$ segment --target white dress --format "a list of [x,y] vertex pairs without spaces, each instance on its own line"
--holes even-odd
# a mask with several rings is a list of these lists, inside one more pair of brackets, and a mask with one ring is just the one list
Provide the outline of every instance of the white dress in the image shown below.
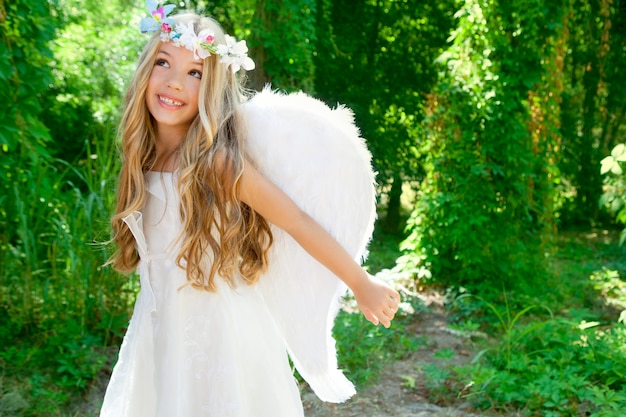
[[[273,227],[275,241],[270,254],[270,269],[255,286],[240,285],[234,290],[222,281],[216,293],[196,290],[186,284],[185,271],[174,264],[179,248],[175,240],[181,228],[176,174],[151,172],[146,174],[148,197],[145,207],[124,219],[136,239],[140,260],[138,267],[141,289],[101,409],[100,417],[304,417],[298,389],[288,360],[287,351],[298,371],[324,401],[342,402],[354,394],[354,387],[337,368],[336,354],[331,329],[345,285],[307,254],[284,232]],[[265,90],[243,106],[249,130],[247,152],[259,170],[282,189],[321,224],[357,259],[362,257],[373,228],[375,199],[369,154],[352,122],[352,113],[342,108],[331,110],[322,103],[302,94],[284,96]]]

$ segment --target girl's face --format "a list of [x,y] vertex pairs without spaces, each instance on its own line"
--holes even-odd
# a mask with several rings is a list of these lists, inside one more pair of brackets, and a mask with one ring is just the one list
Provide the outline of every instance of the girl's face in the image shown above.
[[203,61],[194,59],[193,52],[183,47],[176,47],[171,42],[161,43],[148,84],[146,94],[146,103],[149,111],[156,122],[157,132],[161,134],[174,131],[186,131],[198,113],[198,98],[203,66]]

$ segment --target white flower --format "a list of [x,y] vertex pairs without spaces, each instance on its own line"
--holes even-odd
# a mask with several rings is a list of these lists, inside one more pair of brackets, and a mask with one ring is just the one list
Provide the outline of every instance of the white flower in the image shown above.
[[601,174],[605,174],[609,171],[616,175],[620,175],[624,172],[619,162],[626,162],[626,146],[623,144],[619,144],[613,148],[610,155],[604,158],[601,162]]
[[237,42],[235,38],[229,35],[225,35],[226,44],[221,44],[217,46],[217,52],[220,56],[221,62],[230,67],[233,72],[237,73],[242,66],[247,71],[254,69],[255,65],[252,59],[247,56],[248,49],[245,40]]
[[215,38],[214,36],[214,32],[208,29],[204,29],[198,34],[194,44],[194,56],[197,60],[196,54],[202,59],[203,59],[211,55],[211,53],[215,53],[216,50],[213,44]]
[[176,27],[176,33],[181,36],[177,39],[173,39],[176,46],[182,45],[187,49],[194,52],[194,59],[204,59],[216,51],[213,45],[214,39],[214,34],[211,30],[207,29],[202,30],[198,35],[195,34],[192,21],[187,24],[178,24]]
[[160,34],[160,40],[165,43],[166,42],[170,41],[170,33],[162,32]]
[[194,31],[193,24],[192,22],[188,22],[188,24],[180,23],[176,25],[176,32],[179,36],[178,41],[187,49],[194,52],[194,47],[197,41],[197,37]]

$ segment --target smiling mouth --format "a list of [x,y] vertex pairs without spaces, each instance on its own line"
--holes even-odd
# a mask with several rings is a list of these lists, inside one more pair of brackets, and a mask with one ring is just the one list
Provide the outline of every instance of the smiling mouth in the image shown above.
[[171,106],[179,107],[183,106],[184,103],[167,97],[162,96],[158,96],[158,99],[165,104]]

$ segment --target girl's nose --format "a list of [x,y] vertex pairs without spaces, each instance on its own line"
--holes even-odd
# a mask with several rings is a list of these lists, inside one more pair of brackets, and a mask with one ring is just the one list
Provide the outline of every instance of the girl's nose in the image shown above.
[[175,76],[171,76],[166,82],[166,86],[169,88],[176,90],[181,90],[182,88],[182,82]]

